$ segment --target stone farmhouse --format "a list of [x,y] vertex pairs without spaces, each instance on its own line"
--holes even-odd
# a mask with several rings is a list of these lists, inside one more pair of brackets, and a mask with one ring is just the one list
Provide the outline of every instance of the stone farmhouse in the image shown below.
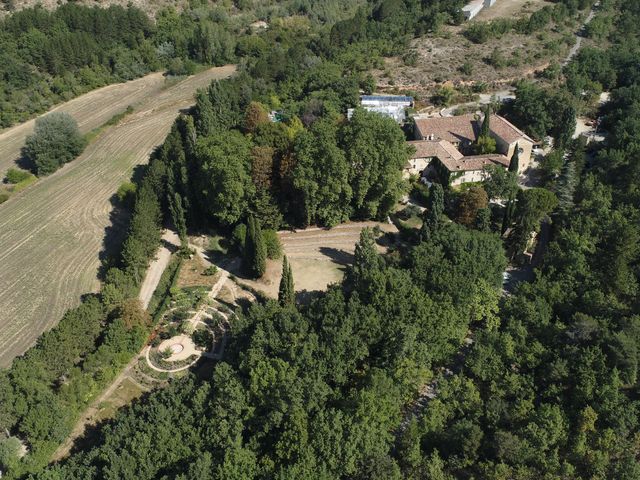
[[517,145],[519,149],[519,174],[530,167],[534,141],[523,132],[502,117],[494,114],[490,119],[490,135],[496,142],[496,154],[472,155],[472,147],[478,136],[482,122],[482,116],[473,114],[452,117],[437,117],[415,120],[414,141],[408,142],[416,149],[405,170],[405,175],[419,175],[431,181],[438,181],[444,184],[457,185],[464,183],[481,181],[484,176],[484,169],[490,165],[500,165],[507,168]]

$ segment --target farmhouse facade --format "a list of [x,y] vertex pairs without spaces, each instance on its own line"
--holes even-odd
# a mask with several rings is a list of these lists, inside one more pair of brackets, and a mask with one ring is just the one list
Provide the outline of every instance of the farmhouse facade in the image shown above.
[[496,142],[496,153],[487,155],[470,155],[474,143],[478,136],[482,122],[482,116],[469,114],[459,116],[416,119],[414,135],[416,140],[409,143],[416,149],[405,170],[406,175],[417,174],[428,179],[437,179],[445,184],[458,185],[463,183],[481,181],[486,167],[490,165],[500,165],[506,168],[517,147],[519,151],[519,172],[525,171],[530,165],[534,141],[524,133],[505,119],[497,115],[492,115],[490,119],[490,135]]

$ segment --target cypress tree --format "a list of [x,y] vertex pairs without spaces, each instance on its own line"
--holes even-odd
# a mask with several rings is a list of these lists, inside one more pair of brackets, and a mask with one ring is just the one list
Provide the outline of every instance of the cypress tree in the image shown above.
[[254,218],[254,247],[255,251],[253,267],[253,273],[256,278],[260,278],[264,275],[266,268],[266,263],[267,253],[266,246],[259,221]]
[[440,217],[444,211],[444,192],[443,188],[440,184],[434,183],[430,188],[430,193],[427,210],[424,217],[421,235],[423,239],[428,239],[430,235],[436,231],[440,222]]
[[285,254],[283,261],[283,265],[281,281],[280,281],[278,298],[279,302],[282,306],[293,305],[295,304],[295,293],[293,277],[291,267]]
[[490,123],[491,109],[490,105],[487,105],[487,106],[484,113],[484,118],[482,123],[480,132],[479,137],[489,137],[490,135]]
[[505,209],[502,226],[501,231],[502,236],[513,223],[513,218],[515,211],[515,200],[513,194],[509,200]]
[[517,142],[513,154],[511,158],[508,170],[510,172],[516,173],[517,174],[519,170],[519,145]]
[[475,221],[475,226],[477,230],[484,232],[491,232],[491,212],[488,207],[484,208],[478,210]]
[[253,266],[255,255],[255,224],[253,216],[249,216],[247,223],[247,229],[245,239],[245,244],[243,252],[243,268],[244,272],[248,275],[253,275]]
[[176,229],[180,239],[182,247],[186,247],[187,243],[187,232],[185,216],[182,199],[178,193],[174,193],[173,198],[169,198],[170,211],[174,225]]
[[263,276],[266,269],[266,256],[267,258],[266,246],[259,222],[251,215],[248,220],[248,225],[245,243],[243,262],[244,269],[246,273],[254,278],[259,278]]

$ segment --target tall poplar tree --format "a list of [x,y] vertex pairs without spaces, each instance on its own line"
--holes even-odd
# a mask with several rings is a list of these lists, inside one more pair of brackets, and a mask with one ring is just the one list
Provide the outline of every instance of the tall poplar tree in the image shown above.
[[292,270],[285,254],[283,261],[282,275],[279,287],[278,301],[282,306],[295,305],[295,291]]

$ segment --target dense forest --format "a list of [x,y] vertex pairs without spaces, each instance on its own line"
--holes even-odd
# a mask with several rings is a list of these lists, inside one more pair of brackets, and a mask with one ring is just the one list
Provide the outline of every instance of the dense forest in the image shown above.
[[[26,441],[32,452],[21,461],[15,456],[16,444],[0,443],[0,462],[11,476],[53,480],[91,478],[344,479],[421,479],[640,478],[638,454],[639,421],[637,395],[640,336],[637,296],[640,250],[637,145],[640,97],[637,56],[640,51],[640,0],[604,4],[620,12],[603,48],[584,50],[564,71],[554,91],[578,109],[591,90],[611,89],[611,101],[602,109],[609,136],[604,147],[594,152],[569,139],[557,115],[562,106],[544,101],[550,119],[539,130],[562,138],[560,164],[547,178],[547,188],[518,192],[512,226],[518,243],[552,207],[551,241],[534,281],[522,284],[513,295],[501,296],[502,276],[510,249],[475,210],[467,216],[463,201],[451,209],[452,192],[431,189],[423,228],[406,237],[402,247],[382,257],[375,249],[376,232],[364,230],[345,279],[305,307],[268,301],[254,304],[234,321],[226,355],[208,381],[189,376],[124,411],[101,429],[97,443],[42,471],[53,448],[66,437],[78,413],[143,344],[151,320],[131,301],[158,242],[163,221],[196,229],[211,226],[230,232],[254,216],[269,228],[316,223],[331,226],[351,218],[384,217],[402,192],[398,170],[408,156],[401,130],[392,122],[359,110],[347,124],[341,114],[356,102],[359,91],[374,88],[366,72],[381,56],[401,49],[401,39],[434,28],[438,22],[459,21],[449,2],[385,1],[361,10],[331,28],[330,40],[294,22],[239,39],[236,49],[243,57],[240,75],[200,91],[194,111],[179,118],[164,144],[155,153],[137,190],[129,232],[121,257],[111,262],[101,296],[89,298],[7,371],[0,372],[0,425]],[[416,415],[405,408],[426,384],[433,394]],[[510,114],[522,114],[524,98],[541,87],[523,85]],[[573,9],[591,5],[565,1]]]
[[162,9],[153,21],[142,11],[134,7],[111,6],[107,8],[88,7],[69,2],[50,12],[38,6],[13,13],[0,20],[0,128],[10,126],[48,109],[54,104],[110,83],[131,80],[152,71],[166,69],[170,75],[192,74],[199,64],[218,65],[234,62],[245,54],[237,40],[250,31],[247,26],[257,18],[273,21],[299,14],[301,22],[317,25],[323,22],[334,22],[350,15],[363,1],[354,0],[345,2],[318,0],[280,2],[276,5],[264,5],[260,2],[228,2],[213,7],[205,0],[192,0],[181,13],[171,8]]

